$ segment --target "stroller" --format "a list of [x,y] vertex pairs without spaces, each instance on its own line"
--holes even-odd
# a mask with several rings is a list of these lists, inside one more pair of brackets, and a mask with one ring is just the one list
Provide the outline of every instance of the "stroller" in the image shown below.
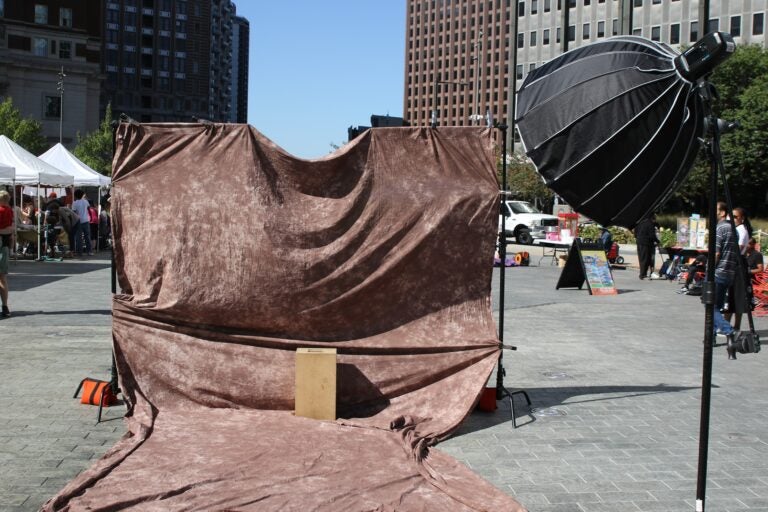
[[606,251],[606,256],[610,264],[618,264],[620,265],[624,263],[624,258],[619,254],[620,248],[619,244],[614,241],[611,245],[610,250]]

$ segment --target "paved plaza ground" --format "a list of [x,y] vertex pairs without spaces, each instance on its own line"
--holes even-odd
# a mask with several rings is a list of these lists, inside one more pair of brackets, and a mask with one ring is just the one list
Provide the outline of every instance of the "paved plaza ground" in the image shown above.
[[[638,281],[636,269],[614,271],[619,296],[591,297],[585,289],[554,290],[560,270],[536,249],[530,250],[536,266],[506,269],[505,343],[518,346],[517,352],[505,351],[506,384],[510,389],[525,388],[533,401],[534,415],[517,396],[518,429],[512,428],[508,401],[495,413],[474,412],[454,436],[439,446],[535,512],[694,511],[697,468],[703,326],[703,308],[697,297],[676,295],[677,285],[666,281]],[[98,258],[58,263],[16,262],[11,264],[12,318],[0,321],[0,511],[33,511],[102,454],[124,433],[121,406],[108,409],[103,423],[96,425],[96,409],[71,398],[82,377],[110,378],[110,279],[109,260]],[[720,512],[768,511],[768,351],[727,361],[724,346],[715,348],[707,510]],[[756,319],[763,339],[768,339],[768,318]]]

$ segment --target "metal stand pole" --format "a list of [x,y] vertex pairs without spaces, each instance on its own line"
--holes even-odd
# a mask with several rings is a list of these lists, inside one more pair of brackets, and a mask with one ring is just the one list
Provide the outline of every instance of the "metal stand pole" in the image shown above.
[[[710,196],[709,200],[708,231],[709,236],[706,281],[703,286],[702,302],[705,306],[705,326],[703,354],[702,387],[699,439],[699,454],[695,511],[700,512],[705,511],[709,433],[713,355],[713,348],[715,341],[714,323],[715,291],[714,275],[715,271],[717,189],[718,185],[718,172],[722,175],[728,207],[732,211],[732,206],[720,150],[720,128],[719,121],[712,111],[711,100],[715,95],[713,86],[704,80],[699,86],[699,93],[702,97],[705,111],[705,125],[708,131],[705,145],[710,164]],[[734,237],[736,254],[739,254],[737,241]],[[733,232],[735,236],[735,226],[731,220]]]
[[[505,346],[503,342],[504,336],[505,287],[506,249],[507,245],[505,216],[502,215],[501,231],[499,237],[499,251],[500,261],[499,274],[500,278],[499,285],[498,335],[500,342],[500,349],[496,379],[496,400],[502,400],[505,396],[509,397],[513,427],[517,428],[514,404],[514,395],[523,395],[528,405],[531,406],[531,401],[526,391],[520,390],[510,391],[504,387],[503,379],[506,374],[503,364],[503,350],[506,348],[510,350],[518,350],[515,346]],[[500,194],[500,204],[503,205],[507,186],[507,174],[506,170],[507,154],[507,125],[499,125],[498,128],[501,132],[502,138],[502,190]]]

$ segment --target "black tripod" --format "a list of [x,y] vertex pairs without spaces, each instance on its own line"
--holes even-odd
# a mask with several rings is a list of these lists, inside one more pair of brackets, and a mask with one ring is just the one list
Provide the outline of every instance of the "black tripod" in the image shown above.
[[[514,395],[521,395],[526,399],[527,405],[531,406],[531,401],[526,391],[522,390],[509,391],[504,385],[503,381],[506,371],[503,365],[503,349],[517,350],[517,346],[507,346],[503,345],[504,327],[505,289],[505,264],[507,243],[505,215],[501,215],[501,231],[499,237],[499,254],[501,263],[499,267],[499,304],[498,335],[501,347],[498,363],[496,379],[496,400],[502,400],[505,396],[509,397],[513,427],[517,428],[514,404]],[[507,125],[498,125],[497,128],[501,131],[502,141],[502,188],[500,196],[500,206],[504,206],[505,193],[507,188]]]
[[[720,135],[739,127],[737,123],[730,123],[716,117],[712,109],[712,101],[718,97],[713,85],[705,80],[699,86],[698,91],[703,101],[705,116],[706,137],[704,145],[710,165],[710,189],[708,225],[708,254],[706,280],[703,287],[701,300],[705,308],[701,411],[700,415],[699,454],[696,497],[696,512],[705,512],[706,485],[711,397],[713,351],[715,339],[714,315],[716,304],[715,279],[715,268],[718,173],[722,179],[732,237],[733,250],[736,255],[737,264],[736,271],[743,276],[747,273],[739,251],[737,230],[731,214],[734,209],[720,150]],[[750,311],[748,314],[750,329],[755,332]]]

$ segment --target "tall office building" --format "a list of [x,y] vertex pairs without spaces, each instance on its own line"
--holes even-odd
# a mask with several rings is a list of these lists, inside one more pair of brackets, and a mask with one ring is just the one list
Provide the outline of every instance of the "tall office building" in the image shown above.
[[[730,32],[737,44],[754,44],[765,45],[765,28],[766,2],[754,0],[710,2],[710,18],[706,31],[699,28],[699,0],[632,0],[626,4],[631,6],[632,34],[668,44],[676,48],[690,45],[711,31]],[[518,53],[517,78],[522,79],[533,69],[561,54],[560,33],[562,14],[559,0],[524,0],[519,2],[520,17],[517,43]],[[619,34],[622,15],[620,7],[621,2],[616,0],[571,0],[569,14],[569,48],[573,48]]]
[[98,96],[101,79],[100,58],[102,0],[0,0],[0,97],[11,97],[14,105],[25,116],[41,121],[43,134],[51,145],[61,141],[71,149],[76,143],[76,134],[89,132],[97,128],[99,123],[99,109]]
[[103,63],[106,77],[101,94],[102,109],[111,102],[114,115],[124,113],[142,122],[191,121],[196,118],[218,121],[229,121],[233,107],[231,98],[232,86],[233,20],[235,16],[235,5],[229,0],[119,0],[106,2]]
[[232,105],[230,121],[236,123],[247,123],[248,99],[248,83],[249,35],[249,23],[247,19],[239,16],[235,16],[233,21],[232,62]]
[[[404,118],[413,125],[428,125],[434,120],[439,125],[467,125],[487,122],[480,118],[489,115],[494,120],[510,124],[513,81],[518,88],[530,71],[561,54],[561,30],[563,15],[560,0],[406,0],[406,29]],[[698,25],[698,0],[566,0],[568,7],[568,45],[570,49],[621,33],[622,20],[632,28],[631,33],[678,47],[691,44],[712,29],[730,32],[738,43],[753,43],[765,45],[765,28],[766,2],[762,0],[710,2],[709,30],[701,31]],[[517,34],[513,34],[515,13],[519,23]],[[517,51],[517,63],[513,65],[513,51]]]
[[407,0],[404,117],[411,125],[426,125],[435,120],[439,125],[456,125],[485,124],[484,116],[489,115],[496,120],[505,120],[509,112],[510,67],[512,62],[510,51],[513,9],[511,0]]

